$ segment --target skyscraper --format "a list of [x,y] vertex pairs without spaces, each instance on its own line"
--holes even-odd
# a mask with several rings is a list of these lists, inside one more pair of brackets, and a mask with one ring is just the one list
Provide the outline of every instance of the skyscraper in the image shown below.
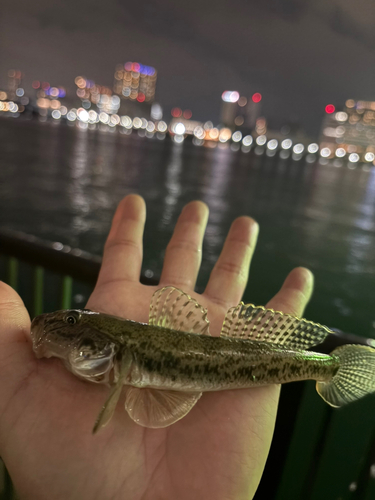
[[260,102],[262,98],[261,93],[256,93],[249,99],[243,96],[240,96],[239,92],[235,91],[225,91],[222,95],[222,101],[220,121],[222,125],[231,129],[246,129],[251,130],[255,128],[256,122],[260,114],[260,110],[261,106]]
[[7,91],[8,97],[9,100],[13,100],[16,99],[17,95],[17,89],[21,88],[23,75],[22,75],[21,71],[13,70],[13,69],[8,71],[8,87]]
[[124,98],[140,102],[151,102],[154,100],[157,76],[156,69],[150,66],[146,66],[136,62],[128,62],[123,65],[121,64],[117,65],[114,77],[114,92]]
[[334,106],[330,104],[325,107],[326,114],[323,120],[320,137],[320,147],[324,156],[342,158],[349,155],[359,156],[357,160],[373,161],[375,152],[375,101],[356,101],[348,98],[342,111],[336,111]]
[[156,69],[150,66],[146,66],[136,62],[128,62],[123,65],[119,63],[116,67],[114,78],[114,92],[120,99],[120,113],[132,116],[144,117],[149,119],[151,115],[151,106],[154,100],[155,94],[157,75]]

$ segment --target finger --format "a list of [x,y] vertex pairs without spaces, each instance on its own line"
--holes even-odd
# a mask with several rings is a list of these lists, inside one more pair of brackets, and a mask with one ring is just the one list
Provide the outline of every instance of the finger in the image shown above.
[[25,341],[30,338],[30,319],[22,300],[15,290],[3,282],[0,281],[0,344],[3,345],[10,342],[16,342]]
[[227,308],[238,303],[241,299],[245,289],[248,280],[250,263],[256,244],[259,228],[258,224],[252,219],[244,216],[238,218],[233,222],[218,260],[211,273],[204,295],[209,298],[214,302]]
[[195,285],[201,262],[202,252],[202,243],[209,213],[208,208],[203,202],[198,201],[194,201],[185,206],[179,217],[171,239],[166,250],[163,268],[160,281],[161,284],[172,284],[179,287],[193,289]]
[[0,376],[1,380],[0,389],[0,421],[2,430],[5,412],[10,402],[17,391],[28,385],[28,377],[35,368],[36,359],[33,353],[31,345],[30,328],[30,318],[21,298],[11,287],[0,281]]
[[137,195],[129,195],[122,200],[119,205],[114,216],[110,232],[107,239],[104,249],[102,264],[98,279],[97,286],[100,286],[106,283],[121,280],[138,281],[140,276],[142,262],[143,250],[142,240],[146,215],[146,209],[144,199]]
[[311,297],[313,290],[313,274],[308,269],[301,267],[292,270],[285,280],[280,290],[269,302],[266,307],[289,314],[300,317],[303,315],[305,308]]

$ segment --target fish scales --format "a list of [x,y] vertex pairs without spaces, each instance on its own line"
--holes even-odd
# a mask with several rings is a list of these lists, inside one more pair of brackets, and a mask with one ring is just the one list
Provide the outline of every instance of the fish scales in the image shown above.
[[255,341],[198,335],[180,332],[174,332],[167,329],[138,324],[136,333],[130,332],[121,348],[132,352],[134,358],[133,375],[127,382],[140,387],[168,388],[178,390],[193,390],[210,391],[239,388],[309,379],[327,380],[333,377],[339,366],[338,357],[304,351],[296,351],[280,346]]
[[[225,337],[215,337],[177,331],[100,314],[81,314],[80,323],[71,328],[59,330],[60,340],[68,343],[74,331],[74,341],[78,338],[88,338],[91,344],[95,342],[96,337],[104,338],[116,345],[116,365],[124,352],[131,353],[133,360],[131,369],[124,382],[137,387],[148,387],[179,390],[195,390],[210,391],[240,388],[276,383],[283,383],[306,379],[327,380],[333,377],[339,366],[338,357],[305,351],[295,351],[277,344]],[[55,318],[51,316],[46,319],[45,330],[53,334]]]

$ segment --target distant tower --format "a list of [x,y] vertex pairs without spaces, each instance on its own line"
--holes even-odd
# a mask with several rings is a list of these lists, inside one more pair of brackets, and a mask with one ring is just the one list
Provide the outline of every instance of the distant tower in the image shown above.
[[253,94],[251,98],[248,102],[246,106],[246,118],[245,123],[248,128],[253,129],[256,125],[257,120],[260,116],[261,106],[262,95],[258,92]]
[[23,75],[22,75],[21,71],[13,70],[13,69],[8,71],[8,100],[12,100],[16,99],[17,93],[16,95],[17,88],[21,88],[22,80]]
[[262,98],[260,93],[253,94],[252,98],[248,99],[244,96],[240,96],[239,92],[235,91],[225,91],[222,95],[221,117],[220,120],[223,126],[231,128],[232,130],[236,128],[249,129],[254,129],[258,118],[260,114],[260,110],[261,106],[260,102]]
[[224,91],[221,97],[222,101],[220,117],[220,121],[223,126],[233,129],[235,128],[235,119],[237,115],[238,106],[238,102],[240,98],[239,92],[235,91]]

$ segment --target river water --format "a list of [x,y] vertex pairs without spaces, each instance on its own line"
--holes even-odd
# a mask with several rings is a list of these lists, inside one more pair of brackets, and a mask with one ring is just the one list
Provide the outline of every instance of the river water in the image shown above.
[[91,130],[63,124],[1,118],[0,123],[0,226],[19,230],[86,250],[100,255],[116,205],[128,193],[139,193],[146,199],[148,214],[145,233],[144,272],[151,277],[160,275],[164,249],[169,239],[181,208],[190,200],[199,199],[207,203],[211,211],[204,244],[203,262],[198,284],[204,287],[233,218],[244,214],[253,216],[260,224],[259,243],[252,263],[251,276],[245,296],[247,301],[262,305],[277,291],[286,275],[294,266],[306,266],[314,273],[316,281],[314,295],[305,315],[309,319],[360,335],[375,337],[375,169],[361,166],[349,167],[346,163],[322,164],[310,158],[280,158],[280,154],[270,157],[260,151],[235,151],[225,145],[220,147],[196,146],[188,142],[178,144],[166,139],[140,137],[136,132],[126,136],[115,129]]

